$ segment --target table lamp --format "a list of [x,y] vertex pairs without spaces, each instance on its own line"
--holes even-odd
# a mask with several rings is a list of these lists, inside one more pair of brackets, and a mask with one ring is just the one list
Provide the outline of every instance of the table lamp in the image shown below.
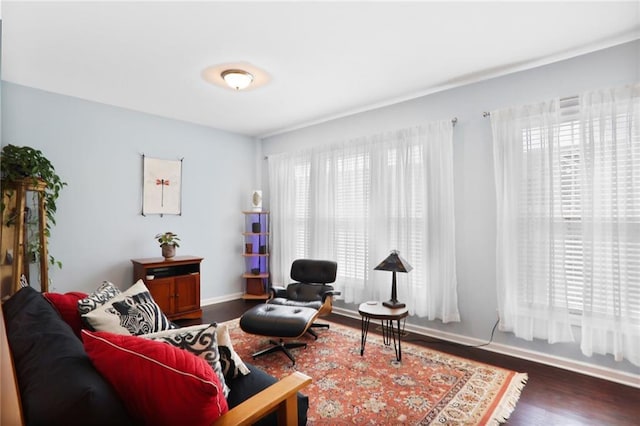
[[392,250],[390,255],[374,268],[374,270],[379,270],[392,271],[393,274],[392,279],[392,288],[391,299],[382,303],[385,306],[393,309],[398,308],[404,308],[406,304],[398,302],[397,297],[396,272],[402,272],[407,273],[413,269],[411,265],[409,265],[407,261],[400,256],[398,250]]

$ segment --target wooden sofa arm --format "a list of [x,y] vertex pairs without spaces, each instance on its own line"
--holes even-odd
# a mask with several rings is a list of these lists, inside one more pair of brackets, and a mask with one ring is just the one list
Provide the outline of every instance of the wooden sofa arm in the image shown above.
[[9,346],[5,326],[4,315],[0,304],[0,425],[24,425],[24,420],[21,408],[20,396],[17,383],[12,355]]
[[278,411],[278,425],[296,426],[298,422],[297,392],[312,382],[311,378],[299,372],[295,372],[290,375],[277,382],[243,402],[226,413],[215,422],[213,426],[228,426],[249,425],[257,421],[274,410]]

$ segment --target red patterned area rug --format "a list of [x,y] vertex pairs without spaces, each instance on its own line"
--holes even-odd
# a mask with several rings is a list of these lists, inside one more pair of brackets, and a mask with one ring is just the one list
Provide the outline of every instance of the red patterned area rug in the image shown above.
[[319,328],[317,341],[308,334],[297,340],[309,344],[306,348],[291,349],[296,361],[295,367],[282,351],[252,359],[252,353],[269,346],[268,338],[245,333],[238,327],[238,320],[227,321],[234,348],[242,359],[259,367],[275,377],[281,378],[297,370],[313,378],[313,383],[301,391],[309,396],[308,425],[335,425],[346,424],[369,425],[494,425],[504,422],[513,410],[527,379],[527,375],[454,356],[406,342],[402,342],[402,362],[396,362],[393,344],[385,346],[380,335],[368,333],[364,356],[360,355],[361,330],[332,323],[329,330]]

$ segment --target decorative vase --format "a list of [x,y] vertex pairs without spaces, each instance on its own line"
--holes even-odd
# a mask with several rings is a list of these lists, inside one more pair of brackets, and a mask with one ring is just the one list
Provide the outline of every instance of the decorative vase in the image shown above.
[[258,211],[258,212],[262,210],[262,191],[260,190],[255,190],[252,192],[251,203],[252,211]]
[[161,246],[162,252],[162,256],[166,259],[168,259],[174,257],[176,253],[176,247],[173,245],[164,244],[166,245]]

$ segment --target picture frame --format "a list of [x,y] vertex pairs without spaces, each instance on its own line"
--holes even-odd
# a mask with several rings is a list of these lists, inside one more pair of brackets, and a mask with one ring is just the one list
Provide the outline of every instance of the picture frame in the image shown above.
[[163,214],[181,215],[182,211],[181,200],[182,176],[182,165],[183,159],[177,160],[166,160],[148,157],[143,154],[143,191],[142,216],[153,214],[165,215]]

